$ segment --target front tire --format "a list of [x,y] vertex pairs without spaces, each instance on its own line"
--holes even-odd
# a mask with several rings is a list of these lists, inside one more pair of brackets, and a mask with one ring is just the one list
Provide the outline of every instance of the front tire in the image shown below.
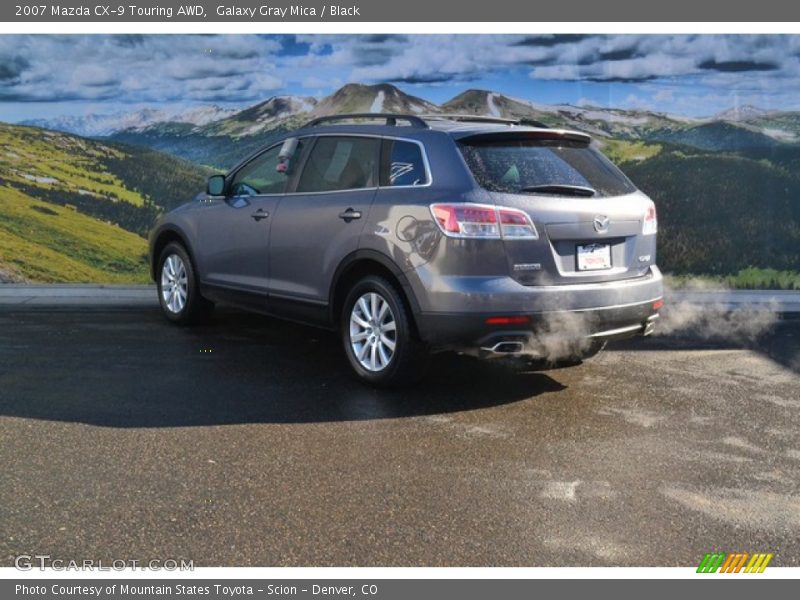
[[197,278],[190,258],[184,247],[179,243],[171,242],[163,250],[159,258],[157,276],[158,297],[163,312],[167,319],[174,323],[183,325],[194,324],[206,321],[210,316],[215,305],[200,295]]
[[392,283],[380,276],[367,276],[359,281],[348,294],[345,300],[340,321],[343,346],[352,368],[362,380],[379,387],[398,387],[414,384],[423,376],[428,354],[427,348],[416,338],[409,310],[404,299]]

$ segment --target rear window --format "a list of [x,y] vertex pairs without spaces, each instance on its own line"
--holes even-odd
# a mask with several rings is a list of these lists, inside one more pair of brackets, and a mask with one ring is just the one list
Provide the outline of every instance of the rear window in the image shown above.
[[466,162],[480,186],[490,191],[509,193],[524,193],[532,187],[553,185],[587,187],[595,190],[595,197],[617,196],[633,192],[636,188],[625,175],[594,147],[579,143],[560,140],[505,140],[501,141],[460,143],[460,147]]

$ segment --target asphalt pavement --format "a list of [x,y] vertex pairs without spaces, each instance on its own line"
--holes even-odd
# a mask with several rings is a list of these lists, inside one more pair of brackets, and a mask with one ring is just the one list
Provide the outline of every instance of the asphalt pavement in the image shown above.
[[587,565],[696,566],[706,551],[774,552],[773,565],[800,566],[800,321],[782,321],[760,341],[746,344],[667,337],[618,343],[582,366],[543,373],[518,373],[467,358],[442,356],[433,361],[428,378],[416,389],[388,392],[367,388],[352,377],[334,335],[262,317],[222,311],[210,325],[191,330],[168,325],[154,307],[52,309],[11,304],[0,310],[0,565],[11,566],[15,555],[41,553],[64,559],[193,559],[198,566],[548,566]]

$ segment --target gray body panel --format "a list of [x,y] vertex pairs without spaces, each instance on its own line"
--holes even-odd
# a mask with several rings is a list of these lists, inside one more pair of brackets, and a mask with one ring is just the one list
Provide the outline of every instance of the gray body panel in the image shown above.
[[[323,304],[327,304],[332,278],[341,260],[358,248],[360,235],[371,207],[375,189],[313,194],[288,194],[282,198],[273,221],[268,255],[270,267],[269,290],[271,295]],[[349,209],[361,213],[363,217],[346,222],[338,216]]]
[[620,281],[563,285],[527,286],[508,276],[489,275],[479,276],[443,275],[429,265],[425,265],[406,274],[420,302],[421,312],[429,314],[462,314],[466,313],[511,315],[516,314],[532,314],[559,311],[580,311],[654,302],[663,296],[663,278],[657,267],[653,267],[646,276]]
[[[454,347],[476,331],[487,314],[542,314],[557,311],[591,311],[637,322],[658,310],[651,305],[662,297],[662,276],[656,265],[656,235],[642,235],[642,221],[649,199],[639,191],[620,196],[595,198],[489,192],[478,186],[458,149],[457,139],[478,132],[503,133],[508,127],[444,124],[438,129],[393,126],[339,125],[303,129],[290,135],[301,138],[337,134],[411,140],[423,146],[431,180],[425,185],[297,194],[290,181],[286,193],[235,199],[203,196],[162,217],[150,236],[153,270],[163,235],[177,234],[187,247],[198,271],[203,295],[249,308],[325,326],[335,326],[338,315],[332,310],[338,279],[355,261],[370,260],[387,268],[401,285],[417,322],[420,336],[434,347]],[[431,203],[469,202],[516,208],[530,215],[539,239],[462,239],[446,236],[432,218]],[[609,244],[613,268],[600,271],[577,271],[576,246],[594,243]],[[339,215],[350,208],[360,213],[360,218],[346,221]],[[270,217],[256,222],[251,217],[260,207]],[[607,220],[607,227],[600,231],[593,225],[597,216]],[[452,318],[452,326],[437,327]],[[252,156],[231,171],[230,176]]]
[[197,243],[192,245],[201,280],[209,284],[239,288],[257,293],[266,294],[268,289],[268,262],[265,250],[269,245],[270,217],[257,220],[253,217],[260,211],[271,216],[275,211],[280,196],[252,196],[226,199],[210,198],[200,203],[196,215]]
[[[642,218],[649,199],[639,191],[628,195],[611,198],[574,198],[539,196],[523,196],[507,194],[490,194],[496,204],[522,209],[530,215],[539,232],[539,241],[503,241],[512,275],[527,285],[549,285],[611,281],[642,276],[656,260],[655,235],[642,235]],[[613,269],[600,271],[577,271],[575,262],[576,246],[593,242],[611,244]],[[537,272],[514,271],[514,264],[540,263],[542,268]],[[600,233],[593,228],[593,221],[598,215],[608,219],[608,228]]]

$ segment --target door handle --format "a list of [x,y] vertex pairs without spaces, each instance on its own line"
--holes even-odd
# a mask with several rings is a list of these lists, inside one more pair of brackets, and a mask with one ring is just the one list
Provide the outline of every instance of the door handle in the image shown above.
[[268,212],[263,210],[264,209],[258,209],[258,210],[250,216],[257,222],[262,220],[268,218],[269,214]]
[[349,222],[356,219],[360,219],[362,215],[361,211],[354,210],[353,208],[348,208],[343,212],[338,215],[340,219],[344,220],[345,222]]

